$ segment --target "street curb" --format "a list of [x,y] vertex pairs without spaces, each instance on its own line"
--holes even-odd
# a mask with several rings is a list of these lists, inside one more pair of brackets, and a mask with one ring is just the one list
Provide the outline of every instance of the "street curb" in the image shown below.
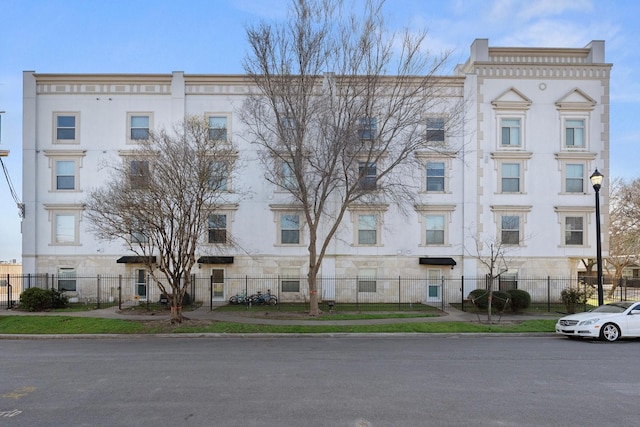
[[266,339],[279,338],[348,338],[390,338],[409,337],[442,338],[483,337],[525,337],[529,338],[552,337],[564,338],[552,332],[544,333],[537,332],[529,333],[500,333],[496,332],[482,333],[422,333],[418,332],[412,333],[345,333],[218,333],[171,333],[149,334],[0,334],[0,340],[49,340],[58,339],[62,340],[83,339],[140,339],[144,338],[161,339],[189,338],[194,339],[229,338],[243,339],[256,338]]

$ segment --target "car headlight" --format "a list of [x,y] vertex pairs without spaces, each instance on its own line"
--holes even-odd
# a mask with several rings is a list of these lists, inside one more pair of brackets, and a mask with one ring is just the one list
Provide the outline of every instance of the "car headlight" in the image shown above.
[[591,319],[589,319],[581,322],[578,324],[582,326],[591,325],[599,321],[599,318],[593,318]]

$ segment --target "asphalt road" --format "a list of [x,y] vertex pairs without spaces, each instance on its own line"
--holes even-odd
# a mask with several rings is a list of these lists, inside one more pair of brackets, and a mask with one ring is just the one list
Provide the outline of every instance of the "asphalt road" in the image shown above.
[[59,427],[88,426],[306,426],[631,426],[639,423],[640,340],[608,344],[551,337],[433,336],[373,336],[363,337],[168,338],[23,340],[0,340],[0,426]]

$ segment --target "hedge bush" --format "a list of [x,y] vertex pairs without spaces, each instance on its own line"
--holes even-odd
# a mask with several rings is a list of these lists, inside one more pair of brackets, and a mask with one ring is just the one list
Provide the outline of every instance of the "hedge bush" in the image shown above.
[[31,312],[42,311],[54,308],[63,308],[67,306],[68,300],[66,296],[58,290],[52,289],[29,288],[20,294],[20,308]]
[[[477,289],[472,291],[471,291],[468,298],[474,301],[474,305],[479,309],[488,309],[488,291],[485,289]],[[508,300],[510,299],[510,295],[508,293],[500,291],[493,291],[492,306],[492,310],[496,311],[500,311],[504,310]]]
[[531,304],[531,297],[529,293],[523,290],[513,289],[506,291],[511,299],[510,304],[512,312],[516,313],[524,310],[528,308]]

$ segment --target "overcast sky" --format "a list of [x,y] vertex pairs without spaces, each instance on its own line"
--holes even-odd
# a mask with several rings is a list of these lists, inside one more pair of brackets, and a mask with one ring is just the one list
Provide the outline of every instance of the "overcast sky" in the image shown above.
[[[169,73],[180,70],[188,74],[225,74],[242,73],[241,61],[246,51],[245,25],[262,20],[278,20],[286,17],[289,0],[3,0],[0,9],[0,111],[3,111],[0,150],[10,150],[10,156],[2,159],[21,198],[22,168],[22,71],[29,70],[44,73]],[[640,0],[387,0],[384,11],[388,23],[395,28],[429,29],[428,47],[435,52],[453,50],[450,68],[467,60],[470,44],[477,38],[488,38],[490,46],[521,47],[585,47],[591,40],[605,40],[606,61],[613,64],[611,79],[611,147],[610,176],[631,179],[639,177],[640,103],[639,55],[640,35],[638,28]],[[21,259],[20,220],[4,176],[0,174],[0,260]]]

